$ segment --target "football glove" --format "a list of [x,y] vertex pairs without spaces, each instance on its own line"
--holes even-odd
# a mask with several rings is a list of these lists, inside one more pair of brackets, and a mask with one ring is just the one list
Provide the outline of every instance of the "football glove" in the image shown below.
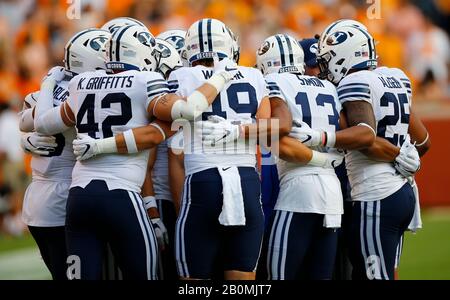
[[164,250],[166,246],[169,242],[169,238],[167,230],[164,224],[160,218],[154,218],[150,220],[154,229],[158,244],[161,250]]
[[221,144],[225,144],[237,140],[240,136],[240,126],[233,124],[229,121],[219,116],[213,115],[214,116],[209,116],[207,121],[201,121],[196,123],[196,130],[200,131],[199,133],[202,137],[202,141],[204,145],[209,146],[215,146],[220,143]]
[[88,159],[100,153],[99,150],[97,143],[97,140],[92,138],[88,135],[84,134],[77,134],[77,138],[73,140],[73,151],[75,155],[77,160],[80,161]]
[[401,148],[399,154],[396,158],[394,164],[396,170],[406,178],[413,176],[420,168],[420,157],[417,150],[411,142],[408,134]]
[[293,119],[293,125],[290,132],[289,136],[294,138],[300,141],[304,144],[309,147],[314,147],[318,146],[327,147],[334,147],[336,139],[336,136],[334,132],[330,132],[314,130],[310,128],[309,124],[297,119]]
[[228,58],[223,58],[222,60],[214,59],[214,74],[217,74],[223,76],[226,81],[227,82],[231,80],[236,76],[239,71],[238,72],[237,64],[232,60]]
[[32,154],[46,156],[50,155],[51,152],[55,151],[57,144],[54,136],[48,136],[40,134],[35,132],[27,133],[22,134],[21,141],[21,145],[24,150]]
[[44,78],[43,81],[48,80],[52,80],[57,83],[63,80],[66,75],[64,68],[59,66],[55,66],[49,70],[47,74]]
[[333,169],[340,165],[343,161],[344,157],[344,152],[336,149],[331,149],[327,152],[311,151],[314,153],[313,154],[312,158],[308,164],[309,165],[325,168]]

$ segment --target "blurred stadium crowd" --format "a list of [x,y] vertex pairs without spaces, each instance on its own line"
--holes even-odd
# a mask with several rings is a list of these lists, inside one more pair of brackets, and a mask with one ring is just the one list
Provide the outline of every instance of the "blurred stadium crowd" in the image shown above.
[[[20,135],[16,113],[21,109],[24,95],[39,89],[41,79],[52,65],[62,65],[64,46],[69,37],[81,29],[100,26],[108,20],[119,16],[129,16],[144,22],[154,35],[168,29],[185,29],[194,21],[203,17],[217,18],[229,25],[239,38],[241,49],[241,65],[254,66],[256,49],[267,36],[280,32],[287,32],[299,39],[312,37],[321,33],[325,26],[335,20],[345,18],[358,20],[367,25],[378,42],[378,52],[380,65],[399,67],[407,71],[413,83],[414,101],[425,104],[431,102],[443,105],[450,99],[449,70],[450,52],[448,32],[449,27],[450,2],[446,0],[409,1],[401,0],[326,0],[312,1],[290,0],[126,0],[1,0],[0,5],[0,233],[20,235],[24,229],[20,220],[21,201],[30,176],[29,163],[20,146]],[[79,4],[81,19],[69,19],[66,14],[68,7]]]

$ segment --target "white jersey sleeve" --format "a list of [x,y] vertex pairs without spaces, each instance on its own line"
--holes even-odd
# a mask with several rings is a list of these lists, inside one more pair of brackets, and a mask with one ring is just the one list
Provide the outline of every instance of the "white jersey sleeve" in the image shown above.
[[173,72],[171,72],[169,76],[168,81],[169,92],[171,93],[175,93],[178,91],[179,87],[179,83],[177,73]]
[[157,98],[161,95],[164,94],[169,93],[169,86],[161,74],[154,72],[145,72],[145,77],[147,89],[147,94],[148,98],[146,103],[146,107],[149,107],[148,106],[152,100]]
[[267,84],[268,96],[270,99],[273,98],[279,98],[287,102],[288,97],[284,94],[278,83],[279,78],[278,74],[273,73],[271,74],[266,75],[265,79]]
[[[194,77],[190,74],[190,68],[183,67],[178,69],[171,72],[168,81],[169,85],[169,89],[171,93],[175,93],[182,97],[187,97],[191,92],[192,87],[194,90],[203,84],[200,78]],[[212,76],[212,71],[211,74]]]
[[337,88],[340,103],[344,103],[348,101],[366,101],[372,104],[372,99],[371,90],[369,86],[369,78],[365,76],[364,71],[360,71],[349,75],[343,79],[342,79]]

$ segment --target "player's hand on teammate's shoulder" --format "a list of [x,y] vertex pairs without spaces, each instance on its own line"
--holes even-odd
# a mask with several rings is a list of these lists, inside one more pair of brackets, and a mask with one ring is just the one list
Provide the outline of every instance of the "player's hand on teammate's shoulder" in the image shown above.
[[196,130],[201,137],[202,135],[202,141],[204,145],[211,146],[216,146],[219,144],[224,144],[235,141],[239,138],[241,134],[239,125],[234,124],[228,120],[216,115],[208,116],[208,120],[202,121],[196,123]]
[[232,60],[228,58],[223,58],[223,59],[219,61],[219,60],[215,58],[214,61],[214,72],[215,74],[219,74],[224,77],[227,82],[231,80],[236,76],[239,71],[238,70],[238,65]]
[[396,157],[394,165],[397,171],[405,177],[408,178],[413,176],[420,168],[421,163],[419,154],[414,144],[411,143],[409,134],[402,145],[399,155]]
[[50,153],[54,151],[57,146],[56,141],[54,136],[48,136],[44,135],[34,132],[29,132],[31,133],[26,133],[22,135],[21,145],[24,150],[33,154],[38,155],[46,156],[50,155]]
[[73,140],[73,149],[75,156],[78,161],[82,161],[90,158],[98,154],[98,146],[95,139],[91,138],[89,135],[85,134],[77,134],[77,138]]

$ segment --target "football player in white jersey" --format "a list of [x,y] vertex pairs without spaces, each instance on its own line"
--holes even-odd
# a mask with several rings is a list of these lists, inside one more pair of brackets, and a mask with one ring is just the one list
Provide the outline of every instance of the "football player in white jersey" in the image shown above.
[[[34,118],[36,105],[39,98],[39,92],[35,92],[28,95],[25,100],[24,109],[20,114],[21,118],[20,129],[28,133],[23,135],[24,148],[33,154],[31,165],[33,174],[32,181],[25,194],[22,215],[24,221],[28,226],[32,235],[37,243],[44,261],[54,279],[66,279],[66,264],[67,254],[66,250],[65,227],[66,203],[72,176],[72,170],[76,160],[72,148],[72,142],[76,135],[76,131],[72,128],[52,136],[45,136],[34,132]],[[83,72],[105,67],[105,58],[98,54],[105,49],[106,42],[110,37],[109,32],[97,29],[87,29],[76,34],[69,40],[65,48],[65,68],[59,67],[53,68],[47,76],[61,79],[54,88],[51,97],[51,106],[59,107],[69,97],[68,86],[69,82],[72,77]]]
[[[259,180],[255,169],[256,161],[256,141],[247,146],[241,142],[228,147],[221,144],[217,146],[203,146],[201,132],[183,129],[184,135],[184,147],[186,177],[181,210],[177,221],[176,236],[176,255],[178,271],[181,278],[206,279],[213,277],[215,263],[221,263],[220,268],[224,273],[225,279],[253,279],[259,255],[263,230],[263,217],[261,209]],[[224,24],[216,19],[202,19],[192,24],[186,35],[186,43],[187,57],[191,68],[182,68],[173,72],[169,79],[176,83],[178,95],[185,96],[212,76],[215,57],[224,60],[233,58],[233,41]],[[264,78],[257,70],[238,66],[238,73],[234,79],[217,98],[207,112],[202,113],[201,119],[206,120],[210,117],[217,117],[245,124],[252,123],[263,106],[269,106]]]
[[[340,218],[343,211],[342,195],[339,182],[331,164],[325,167],[301,164],[290,154],[291,148],[297,148],[299,142],[289,137],[283,137],[280,141],[280,155],[281,159],[278,163],[278,171],[280,175],[280,191],[275,207],[275,214],[269,236],[267,264],[269,279],[294,280],[303,276],[310,279],[331,279],[335,258],[337,242],[336,228],[340,228]],[[335,131],[339,128],[339,113],[341,108],[335,88],[332,83],[310,76],[304,75],[304,54],[302,49],[294,38],[285,34],[277,34],[266,39],[257,53],[257,66],[264,74],[270,91],[269,96],[283,99],[288,105],[295,122],[304,122],[316,129]],[[316,148],[317,152],[328,152],[325,148]]]
[[[350,256],[353,267],[353,278],[368,279],[394,279],[395,252],[401,236],[408,226],[414,212],[415,201],[411,186],[407,182],[406,177],[412,176],[420,167],[420,159],[416,148],[411,142],[409,136],[413,142],[421,143],[428,136],[425,129],[417,125],[421,122],[411,111],[411,99],[403,75],[374,72],[376,65],[375,41],[363,27],[349,26],[338,26],[321,37],[319,44],[318,60],[322,75],[337,86],[339,98],[343,105],[345,122],[348,128],[334,134],[321,133],[321,135],[311,134],[312,141],[308,141],[309,145],[325,145],[349,150],[346,155],[346,164],[351,187],[351,197],[354,202],[351,218],[352,222],[350,232]],[[391,152],[386,152],[379,144],[388,142],[393,145]]]
[[[184,100],[174,94],[166,94],[169,88],[160,73],[151,72],[156,66],[156,58],[152,55],[156,43],[154,38],[145,27],[134,25],[127,25],[114,32],[107,48],[108,67],[114,74],[108,74],[104,71],[88,72],[74,77],[69,84],[70,97],[60,108],[54,109],[45,101],[38,101],[35,122],[36,131],[45,134],[52,134],[76,126],[81,139],[74,141],[74,151],[76,155],[86,158],[99,153],[111,153],[111,155],[98,156],[91,160],[77,162],[74,168],[67,206],[66,226],[68,250],[68,255],[76,255],[81,259],[81,279],[98,279],[101,275],[102,246],[105,241],[109,243],[122,272],[124,278],[156,279],[157,244],[153,229],[149,222],[139,193],[144,180],[148,158],[148,151],[139,152],[139,150],[152,147],[165,139],[165,131],[161,128],[166,126],[166,133],[170,132],[169,126],[162,123],[158,124],[154,122],[147,126],[151,117],[160,115],[165,120],[182,115],[194,116],[199,108],[207,106],[216,96],[227,81],[234,76],[227,71],[219,72]],[[50,79],[43,82],[40,93],[40,100],[48,99],[56,80]],[[143,137],[135,138],[135,132],[144,132]],[[131,155],[120,155],[115,153],[127,153]]]

